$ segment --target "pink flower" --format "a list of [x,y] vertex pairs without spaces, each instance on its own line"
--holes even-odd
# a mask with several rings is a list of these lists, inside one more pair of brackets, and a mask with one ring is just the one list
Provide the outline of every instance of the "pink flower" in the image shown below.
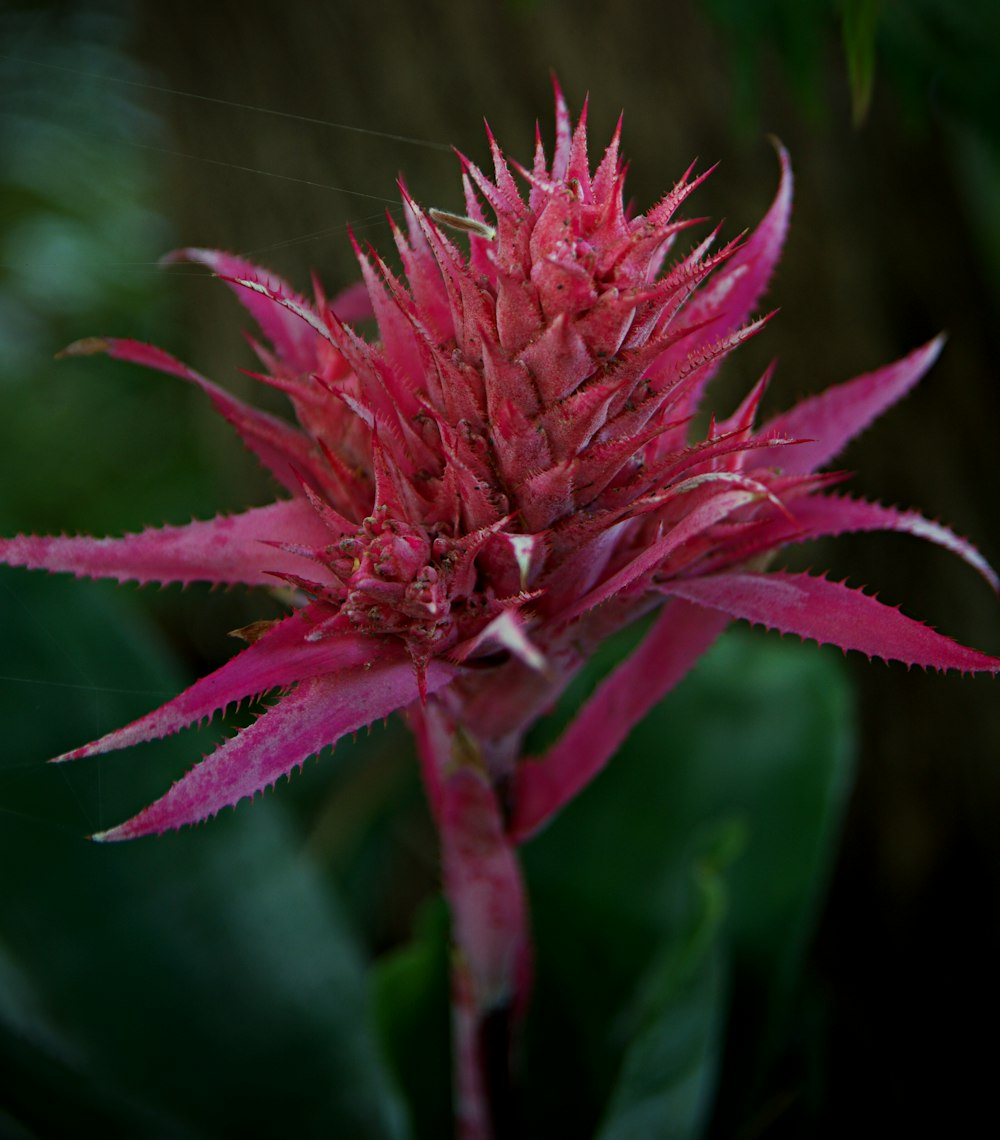
[[[996,671],[998,661],[955,643],[858,591],[820,577],[764,570],[770,555],[784,544],[848,530],[895,529],[922,536],[956,551],[996,588],[998,579],[971,544],[917,514],[831,493],[842,477],[820,472],[856,434],[912,387],[938,355],[939,339],[894,364],[813,397],[758,429],[753,423],[768,377],[700,440],[688,434],[705,389],[725,355],[766,323],[750,319],[776,262],[790,216],[791,176],[786,153],[777,198],[755,232],[712,253],[714,234],[668,264],[676,240],[688,224],[675,213],[702,178],[685,177],[646,215],[628,215],[616,133],[594,173],[588,167],[584,113],[574,132],[562,96],[557,97],[557,146],[550,166],[538,140],[532,171],[511,167],[492,138],[493,179],[463,159],[467,218],[422,210],[403,193],[408,232],[393,231],[407,280],[404,284],[374,252],[357,251],[365,284],[333,300],[306,301],[273,275],[226,253],[190,248],[170,257],[203,263],[231,284],[261,328],[261,380],[289,394],[297,426],[250,408],[159,348],[120,338],[77,342],[68,353],[102,352],[169,373],[200,386],[288,495],[246,513],[113,539],[20,536],[0,542],[5,563],[143,582],[287,583],[299,591],[304,604],[221,668],[154,712],[59,759],[76,759],[173,733],[244,698],[281,688],[281,699],[138,816],[99,838],[127,838],[189,824],[255,793],[341,737],[398,709],[442,711],[476,743],[494,787],[503,786],[512,837],[521,838],[541,825],[604,764],[638,718],[677,681],[732,617],[922,667]],[[548,756],[522,760],[523,737],[604,636],[656,608],[661,614],[637,653],[609,678]],[[379,343],[367,342],[347,322],[375,314]],[[463,230],[468,256],[447,235]]]
[[[262,381],[289,395],[297,425],[253,409],[158,348],[121,338],[77,342],[68,353],[105,352],[198,385],[285,490],[286,497],[240,514],[111,539],[21,536],[0,541],[0,561],[123,581],[289,584],[303,603],[285,619],[244,632],[251,644],[225,665],[141,719],[58,759],[77,759],[171,734],[248,697],[281,690],[277,701],[136,817],[94,838],[123,839],[181,827],[255,794],[344,736],[399,709],[409,713],[441,838],[443,873],[457,945],[454,988],[458,1107],[462,1135],[488,1136],[491,1112],[482,1049],[484,1021],[523,1007],[531,968],[526,907],[515,850],[600,770],[639,719],[680,679],[733,617],[906,664],[997,672],[1000,661],[956,643],[841,582],[766,568],[784,545],[850,530],[896,529],[927,538],[958,553],[996,589],[997,577],[970,543],[921,515],[834,493],[843,476],[823,471],[847,443],[918,382],[940,351],[940,340],[754,426],[768,376],[700,439],[690,433],[708,383],[726,355],[766,323],[752,317],[775,265],[788,225],[793,180],[783,149],[778,196],[755,232],[712,253],[714,233],[681,257],[672,254],[686,223],[676,213],[700,181],[689,173],[644,216],[626,211],[617,132],[593,174],[588,163],[584,114],[574,130],[557,91],[557,140],[551,166],[538,140],[532,170],[511,167],[492,138],[493,178],[463,159],[467,217],[422,210],[404,194],[406,233],[393,229],[405,283],[372,251],[357,250],[364,282],[334,299],[305,300],[275,276],[226,253],[188,248],[171,258],[202,263],[230,284],[261,328]],[[524,736],[607,635],[653,610],[658,614],[639,648],[604,681],[554,747],[542,757],[522,757]],[[347,323],[375,315],[379,342],[368,342]]]

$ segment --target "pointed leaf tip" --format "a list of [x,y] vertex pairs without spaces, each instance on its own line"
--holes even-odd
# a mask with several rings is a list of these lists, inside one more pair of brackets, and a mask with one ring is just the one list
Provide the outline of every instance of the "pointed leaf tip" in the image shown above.
[[638,648],[602,682],[555,745],[544,756],[530,757],[517,768],[514,814],[509,832],[517,844],[532,836],[601,771],[637,723],[681,680],[727,625],[729,616],[675,599],[667,605]]
[[1000,660],[965,646],[853,587],[804,573],[772,572],[768,573],[727,573],[670,581],[660,586],[663,592],[746,621],[823,644],[831,644],[888,661],[898,661],[909,666],[966,672],[1000,672]]
[[797,448],[784,463],[785,472],[793,474],[817,470],[836,458],[851,441],[859,435],[885,411],[909,392],[934,364],[945,343],[944,334],[940,335],[893,363],[822,391],[806,399],[770,422],[769,428],[795,437],[814,440]]
[[[418,682],[411,662],[400,651],[375,662],[370,669],[363,664],[350,669],[303,679],[233,737],[223,743],[173,785],[168,792],[131,819],[92,837],[96,842],[111,842],[162,833],[206,820],[221,811],[274,786],[281,777],[290,775],[309,759],[347,735],[384,718],[418,699]],[[433,693],[452,680],[456,668],[433,660],[425,674],[426,692]]]
[[110,352],[110,341],[103,337],[86,337],[73,342],[54,354],[54,359],[60,360],[69,357],[95,355]]

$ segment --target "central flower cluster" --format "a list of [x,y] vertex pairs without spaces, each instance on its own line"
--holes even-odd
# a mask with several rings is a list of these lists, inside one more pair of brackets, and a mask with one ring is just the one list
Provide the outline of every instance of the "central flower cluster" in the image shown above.
[[[792,542],[850,531],[888,529],[922,536],[960,555],[997,590],[998,577],[970,542],[918,514],[830,492],[843,476],[824,470],[850,440],[913,386],[938,355],[939,340],[756,425],[767,374],[729,415],[711,417],[705,435],[692,434],[708,385],[724,357],[765,323],[752,318],[777,261],[790,215],[792,182],[788,156],[779,148],[781,179],[773,204],[754,232],[713,252],[714,233],[678,257],[673,246],[688,223],[677,212],[700,180],[688,173],[644,215],[626,207],[618,131],[591,172],[584,114],[575,126],[557,92],[556,141],[550,162],[539,139],[530,169],[508,161],[491,135],[493,177],[463,158],[464,216],[421,208],[404,194],[405,227],[391,226],[403,273],[395,274],[375,251],[356,248],[363,281],[331,300],[301,297],[277,276],[226,252],[186,248],[170,259],[200,262],[229,283],[261,328],[259,379],[290,397],[297,424],[254,409],[160,348],[116,337],[77,341],[70,354],[105,352],[197,384],[281,485],[288,496],[244,513],[112,539],[23,535],[0,540],[0,562],[143,582],[288,583],[304,601],[292,616],[252,627],[246,650],[156,711],[63,757],[75,759],[167,735],[249,696],[281,690],[277,704],[219,748],[145,812],[102,838],[123,838],[191,823],[258,791],[338,739],[399,709],[410,709],[422,750],[435,755],[458,725],[496,787],[509,789],[509,833],[519,841],[542,825],[605,764],[632,724],[679,680],[732,617],[914,665],[997,671],[999,661],[956,644],[846,584],[767,568],[772,554]],[[661,613],[638,649],[598,689],[561,741],[539,761],[522,762],[525,738],[608,634],[657,608]],[[379,339],[367,342],[352,326],[373,316]],[[454,822],[476,805],[455,802]]]
[[476,574],[472,561],[463,557],[458,542],[391,517],[385,504],[364,520],[357,533],[343,538],[336,544],[328,564],[345,589],[340,611],[357,630],[375,635],[397,635],[404,638],[414,658],[424,660],[456,643],[460,629],[488,608],[488,596],[475,590]]
[[[780,432],[754,433],[753,419],[762,387],[705,439],[692,443],[686,435],[703,390],[724,356],[763,323],[745,323],[768,275],[785,227],[791,179],[783,152],[781,190],[769,215],[751,238],[711,252],[714,233],[664,269],[677,237],[690,223],[676,213],[700,180],[687,173],[648,213],[632,217],[625,203],[618,131],[592,173],[588,162],[585,115],[574,129],[560,99],[555,150],[550,163],[539,143],[530,169],[509,163],[491,136],[493,178],[463,158],[466,216],[424,210],[404,195],[407,229],[392,228],[405,275],[399,278],[376,252],[355,247],[380,341],[365,342],[348,323],[365,308],[317,297],[315,306],[239,260],[201,251],[185,251],[233,281],[278,351],[261,353],[269,374],[259,377],[289,393],[309,442],[296,441],[295,480],[333,534],[333,543],[298,549],[324,568],[315,590],[325,626],[401,641],[421,670],[431,658],[501,660],[496,651],[507,650],[532,667],[557,650],[571,624],[576,645],[593,641],[589,627],[621,623],[654,604],[664,577],[688,572],[698,558],[710,557],[717,569],[753,556],[785,503],[817,489],[813,479],[782,481],[770,455],[792,441]],[[467,252],[449,237],[448,229],[462,231]]]

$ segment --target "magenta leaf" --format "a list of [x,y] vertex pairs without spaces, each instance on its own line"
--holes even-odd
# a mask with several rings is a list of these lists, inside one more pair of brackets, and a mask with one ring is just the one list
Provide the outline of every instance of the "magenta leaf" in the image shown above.
[[943,346],[944,338],[940,336],[892,364],[830,388],[802,402],[773,420],[766,429],[784,434],[796,439],[810,440],[790,449],[783,457],[783,468],[788,473],[803,473],[819,469],[837,456],[850,441],[866,429],[875,419],[910,391],[935,362]]
[[844,533],[882,530],[908,534],[929,541],[954,553],[979,573],[994,590],[1000,589],[1000,578],[975,546],[943,524],[929,519],[915,511],[901,509],[851,497],[817,494],[795,500],[788,505],[788,514],[774,517],[755,528],[745,540],[734,544],[721,558],[709,560],[704,572],[713,572],[727,565],[741,564],[761,553],[792,544]]
[[767,213],[747,240],[716,274],[706,288],[700,291],[685,310],[687,320],[703,320],[713,315],[718,308],[725,314],[725,332],[730,332],[747,320],[765,293],[778,260],[788,231],[792,205],[793,179],[788,153],[780,143],[775,142],[781,169],[779,188]]
[[599,773],[628,736],[629,731],[682,679],[728,624],[729,618],[694,605],[674,602],[667,606],[638,648],[600,685],[556,744],[541,757],[528,757],[518,768],[511,836],[520,843],[538,830]]
[[[664,537],[651,545],[623,568],[565,611],[562,620],[570,620],[627,589],[643,577],[653,572],[674,550],[741,508],[766,497],[766,487],[746,489],[721,491],[694,509],[679,523],[667,531]],[[750,480],[740,480],[734,476],[732,481],[750,483]]]
[[927,518],[918,512],[845,497],[828,495],[811,497],[795,504],[792,512],[796,522],[805,532],[786,540],[791,541],[850,532],[877,530],[894,531],[925,539],[954,553],[977,571],[995,591],[1000,589],[998,575],[974,545],[941,523]]
[[[411,662],[397,658],[367,668],[359,667],[347,672],[327,674],[302,681],[273,706],[193,768],[162,797],[127,822],[92,837],[101,842],[129,839],[171,830],[209,818],[222,809],[267,788],[347,733],[354,732],[413,702],[418,697],[417,676]],[[427,692],[434,692],[452,679],[452,670],[435,662],[426,671]]]
[[663,592],[750,622],[825,644],[833,644],[874,657],[942,670],[955,669],[965,672],[1000,670],[1000,660],[966,647],[867,595],[844,584],[804,574],[777,572],[764,574],[730,573],[670,581],[660,586]]
[[376,661],[385,664],[408,659],[397,645],[386,647],[365,636],[333,636],[317,640],[307,640],[312,627],[309,614],[300,612],[277,624],[218,669],[197,681],[172,700],[133,722],[55,759],[59,761],[75,760],[164,737],[209,718],[233,704],[304,679],[361,669]]
[[180,526],[153,528],[118,538],[22,535],[0,540],[0,561],[9,565],[71,573],[79,577],[113,578],[120,582],[189,583],[199,581],[224,584],[275,585],[275,573],[326,573],[313,561],[267,544],[276,542],[321,547],[330,541],[330,532],[312,506],[302,498],[256,507],[237,515],[225,515]]

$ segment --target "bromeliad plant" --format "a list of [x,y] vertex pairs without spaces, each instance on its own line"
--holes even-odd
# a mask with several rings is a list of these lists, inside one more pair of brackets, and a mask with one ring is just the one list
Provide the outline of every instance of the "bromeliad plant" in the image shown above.
[[[489,1136],[491,1114],[484,1042],[515,1022],[530,989],[531,947],[517,849],[600,771],[636,723],[687,671],[733,617],[924,668],[997,671],[1000,662],[948,639],[861,592],[818,576],[768,570],[771,555],[786,544],[845,531],[884,529],[913,533],[953,550],[997,589],[998,578],[970,543],[919,515],[832,492],[844,476],[823,470],[848,442],[916,383],[939,354],[937,339],[892,365],[828,390],[759,427],[754,424],[768,376],[701,438],[691,433],[707,385],[727,353],[761,329],[767,318],[750,319],[772,274],[788,225],[793,180],[784,150],[776,200],[754,233],[712,252],[714,233],[681,257],[667,261],[686,222],[676,213],[704,176],[686,176],[648,213],[633,216],[624,206],[618,131],[591,173],[583,114],[575,128],[557,91],[556,147],[550,164],[539,139],[530,171],[509,163],[492,137],[493,177],[462,158],[466,216],[423,210],[403,192],[406,229],[393,228],[405,282],[372,251],[356,250],[364,282],[331,301],[301,298],[277,277],[227,253],[187,248],[169,259],[202,263],[230,284],[261,328],[262,381],[288,394],[297,425],[254,410],[160,349],[125,338],[80,341],[68,353],[101,352],[171,374],[200,387],[284,489],[284,498],[243,513],[111,539],[20,536],[0,542],[0,559],[10,564],[126,580],[290,585],[300,603],[285,619],[244,631],[250,645],[225,665],[140,720],[58,758],[78,759],[171,734],[246,698],[280,691],[276,701],[136,817],[95,837],[105,841],[139,837],[202,820],[268,786],[347,734],[402,709],[416,737],[426,790],[440,835],[444,888],[452,910],[457,1107],[462,1135]],[[525,736],[609,634],[650,613],[655,618],[637,650],[601,684],[557,743],[542,756],[523,756]],[[349,322],[375,316],[378,342],[365,341]]]

